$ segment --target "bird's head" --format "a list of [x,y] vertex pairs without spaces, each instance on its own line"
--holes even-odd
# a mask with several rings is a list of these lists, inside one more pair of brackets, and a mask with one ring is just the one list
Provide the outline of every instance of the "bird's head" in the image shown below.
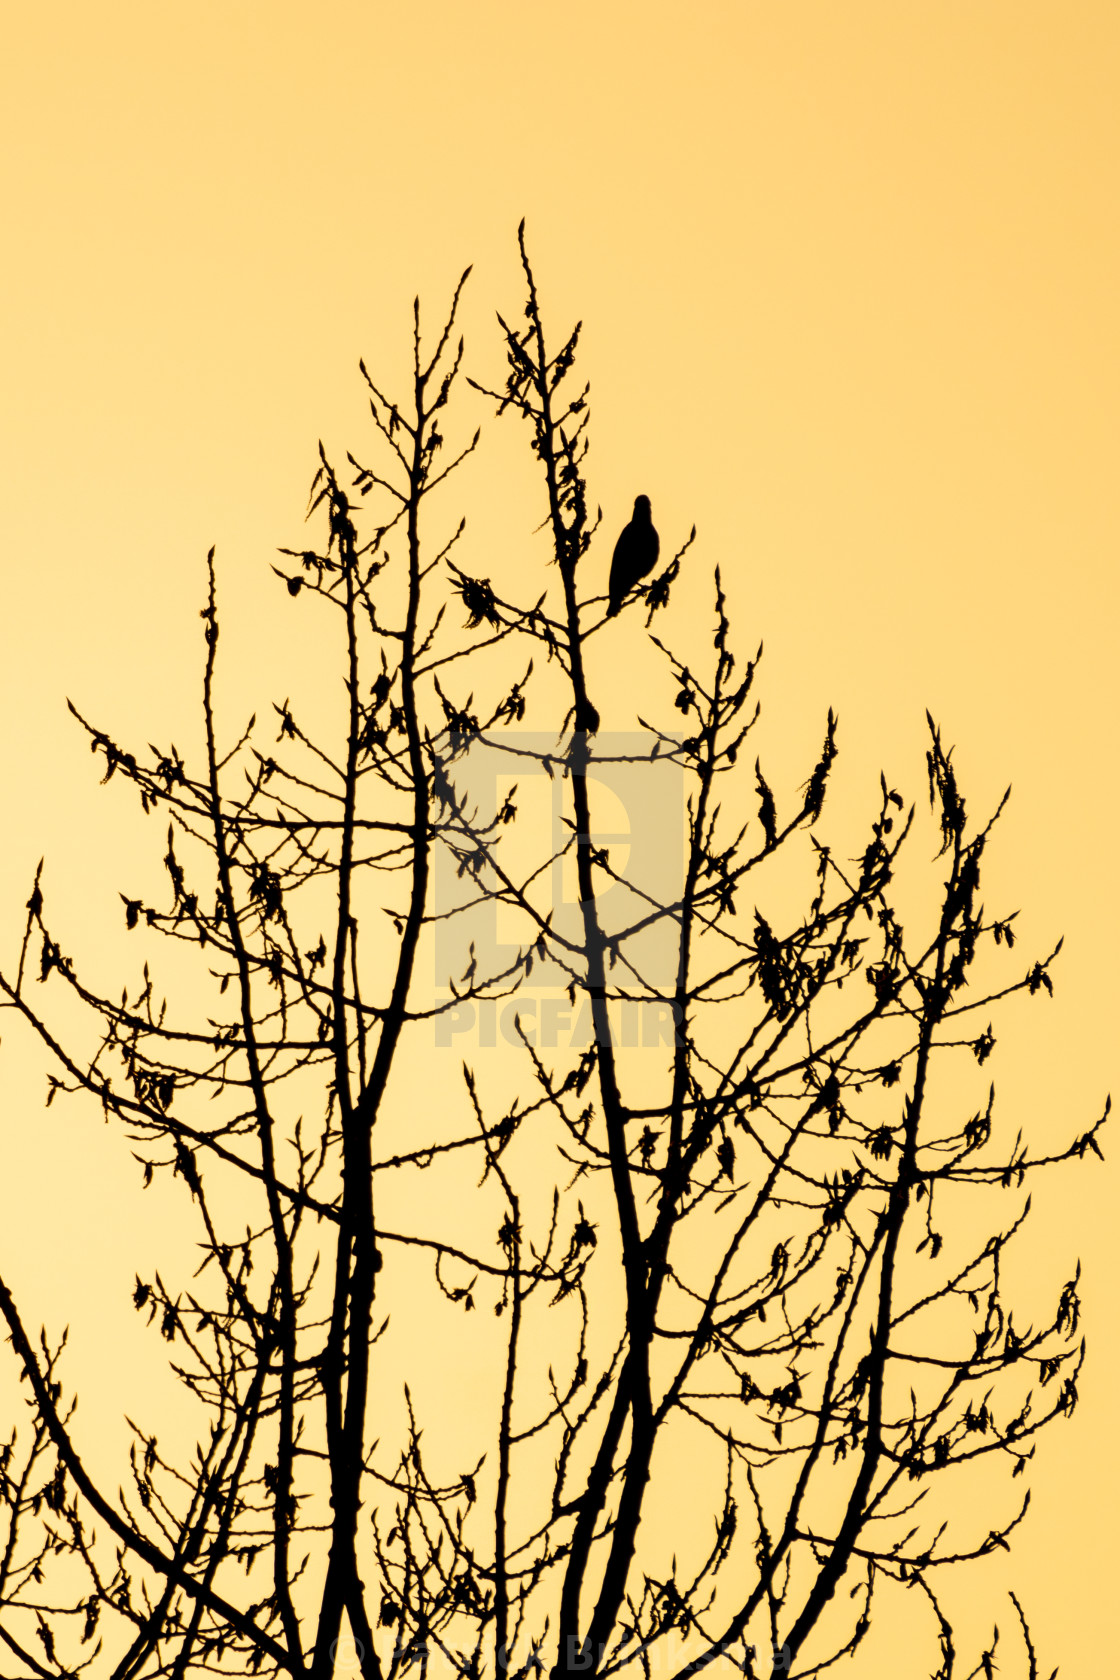
[[648,521],[651,517],[651,505],[650,498],[643,494],[636,497],[634,505],[634,512],[635,518]]

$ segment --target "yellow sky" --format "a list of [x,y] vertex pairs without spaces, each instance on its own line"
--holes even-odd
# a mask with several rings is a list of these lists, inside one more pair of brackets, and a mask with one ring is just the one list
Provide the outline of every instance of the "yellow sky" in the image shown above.
[[[924,707],[941,720],[977,809],[1016,787],[989,879],[1039,952],[1067,934],[1055,1003],[1016,1036],[1005,1088],[1064,1131],[1094,1118],[1116,1069],[1118,917],[1115,891],[1120,230],[1120,9],[1105,0],[854,0],[631,3],[211,3],[182,7],[67,1],[9,10],[0,57],[0,460],[0,763],[5,809],[0,927],[7,961],[36,859],[46,851],[59,912],[91,941],[119,884],[108,865],[126,845],[63,707],[65,694],[117,729],[191,738],[204,552],[218,544],[247,695],[271,697],[280,655],[299,656],[264,580],[276,545],[297,543],[318,437],[339,451],[365,438],[357,358],[400,369],[415,290],[438,312],[463,266],[475,263],[465,312],[471,372],[501,377],[493,310],[518,307],[515,225],[523,214],[555,332],[582,316],[593,397],[592,493],[615,529],[645,489],[667,544],[698,524],[697,580],[720,562],[742,624],[741,645],[767,641],[765,703],[790,774],[816,749],[829,704],[841,715],[839,779],[868,799],[880,766],[915,798],[922,793]],[[1117,1489],[1116,1452],[1102,1444],[1120,1368],[1108,1175],[1066,1169],[1039,1221],[1062,1277],[1075,1250],[1086,1263],[1091,1356],[1076,1422],[1042,1442],[1034,1522],[1021,1551],[1044,1657],[1067,1677],[1105,1671],[1114,1643],[1105,1601],[1117,1560],[1107,1525]],[[467,494],[475,570],[498,569],[541,517],[503,434]],[[39,1125],[39,1083],[26,1103],[4,1028],[3,1129]],[[28,1315],[66,1310],[54,1271]],[[32,1237],[22,1228],[19,1270],[33,1289]],[[81,1186],[52,1179],[62,1209]]]

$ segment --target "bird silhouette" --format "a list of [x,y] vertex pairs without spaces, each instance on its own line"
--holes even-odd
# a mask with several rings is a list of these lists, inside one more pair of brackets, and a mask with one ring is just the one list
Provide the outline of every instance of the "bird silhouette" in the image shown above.
[[650,498],[644,494],[635,498],[633,516],[618,537],[613,554],[609,583],[609,598],[608,617],[617,614],[626,595],[652,570],[658,559],[660,546],[658,534],[652,523]]

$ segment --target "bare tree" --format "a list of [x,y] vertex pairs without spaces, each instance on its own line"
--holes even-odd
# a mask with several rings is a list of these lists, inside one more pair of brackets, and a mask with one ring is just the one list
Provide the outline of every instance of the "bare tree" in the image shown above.
[[[199,1005],[164,1005],[150,968],[115,1001],[76,972],[34,881],[22,947],[0,990],[53,1056],[48,1092],[93,1097],[141,1161],[144,1180],[176,1178],[198,1224],[202,1258],[135,1280],[134,1304],[165,1339],[197,1440],[186,1458],[161,1447],[155,1423],[135,1422],[127,1490],[114,1495],[89,1473],[55,1337],[32,1338],[2,1281],[0,1303],[31,1411],[0,1454],[0,1639],[23,1675],[243,1673],[423,1675],[685,1673],[728,1662],[745,1674],[812,1673],[859,1649],[891,1592],[916,1619],[915,1674],[962,1675],[941,1581],[953,1567],[1007,1546],[1027,1503],[984,1482],[985,1517],[964,1509],[960,1489],[989,1460],[1019,1478],[1044,1424],[1074,1409],[1082,1360],[1076,1275],[1037,1327],[1008,1298],[1005,1255],[1028,1221],[1027,1175],[1098,1149],[1096,1125],[1039,1152],[1001,1120],[987,1073],[995,1006],[1050,992],[1052,960],[1018,961],[1014,917],[984,912],[980,870],[1001,810],[971,822],[941,733],[930,721],[926,779],[940,847],[923,909],[903,921],[895,881],[924,824],[886,779],[853,858],[821,821],[838,741],[835,717],[796,795],[769,785],[754,747],[758,663],[737,653],[718,567],[706,646],[656,637],[696,531],[620,604],[607,596],[587,490],[587,390],[570,384],[580,329],[550,353],[522,229],[523,325],[502,324],[509,374],[487,397],[529,426],[553,560],[515,601],[456,561],[462,530],[428,501],[480,442],[447,439],[464,348],[454,329],[465,274],[432,349],[415,310],[411,390],[394,401],[363,368],[381,455],[341,474],[322,449],[310,507],[326,538],[275,568],[298,607],[334,615],[346,717],[338,740],[315,740],[289,701],[275,706],[276,741],[252,722],[229,742],[214,707],[220,621],[213,550],[204,610],[203,763],[170,748],[131,752],[75,711],[94,751],[166,830],[167,895],[159,905],[122,893],[127,929],[180,944],[197,961]],[[493,1371],[493,1410],[460,1412],[450,1354],[442,1403],[419,1405],[410,1382],[420,1336],[446,1337],[453,1306]],[[605,637],[633,646],[639,610],[664,665],[664,686],[610,731],[592,697],[594,654]],[[616,861],[595,822],[596,786],[630,786],[634,834],[660,826],[671,886]],[[555,791],[561,839],[542,851],[519,840],[517,787],[493,796],[492,763]],[[501,1011],[507,1054],[465,1060],[457,1103],[434,1073],[417,1103],[418,1067]],[[78,1000],[98,1029],[92,1054],[68,1049],[36,987],[47,982]],[[523,929],[513,947],[484,936],[498,908]],[[1025,1613],[1012,1599],[1030,1676],[1039,1671]],[[578,902],[565,912],[554,879],[574,866]],[[566,1032],[531,1028],[539,995]]]

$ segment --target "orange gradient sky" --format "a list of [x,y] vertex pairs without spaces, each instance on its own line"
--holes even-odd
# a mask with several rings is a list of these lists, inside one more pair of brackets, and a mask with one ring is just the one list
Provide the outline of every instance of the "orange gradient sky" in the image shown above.
[[[1117,545],[1120,534],[1120,10],[1112,0],[778,0],[381,3],[203,0],[189,7],[66,1],[9,10],[0,51],[0,543],[1,959],[10,966],[36,861],[45,852],[54,913],[77,947],[119,921],[117,862],[149,847],[124,805],[102,795],[64,698],[124,737],[194,741],[204,551],[217,544],[238,671],[227,678],[235,712],[278,698],[301,651],[267,571],[278,544],[298,545],[318,439],[360,453],[367,438],[358,355],[392,376],[404,368],[413,293],[437,316],[467,263],[468,372],[491,383],[503,375],[494,311],[519,307],[515,230],[522,215],[555,335],[582,317],[592,398],[591,488],[612,538],[641,489],[669,547],[698,525],[695,602],[707,613],[711,565],[721,565],[746,649],[763,638],[770,763],[811,764],[830,704],[841,717],[836,779],[856,804],[871,800],[880,767],[915,800],[924,796],[924,709],[931,708],[956,756],[972,813],[1015,790],[987,875],[993,910],[1020,907],[1023,946],[1042,955],[1065,933],[1054,1001],[1008,1030],[997,1078],[1037,1135],[1071,1136],[1097,1117],[1117,1064]],[[1043,1437],[1033,1470],[1034,1512],[1015,1555],[1046,1671],[1072,1679],[1109,1670],[1117,1544],[1115,1172],[1068,1166],[1040,1196],[1037,1244],[1059,1284],[1082,1256],[1091,1356],[1075,1421]],[[0,1018],[0,1171],[21,1205],[0,1230],[0,1264],[19,1282],[28,1320],[73,1316],[74,1269],[116,1289],[116,1215],[75,1113],[71,1175],[41,1109],[42,1075]],[[542,518],[512,430],[479,411],[489,463],[467,484],[469,570],[498,572]],[[51,1260],[36,1257],[44,1216],[67,1234]],[[628,684],[602,673],[624,727]]]

